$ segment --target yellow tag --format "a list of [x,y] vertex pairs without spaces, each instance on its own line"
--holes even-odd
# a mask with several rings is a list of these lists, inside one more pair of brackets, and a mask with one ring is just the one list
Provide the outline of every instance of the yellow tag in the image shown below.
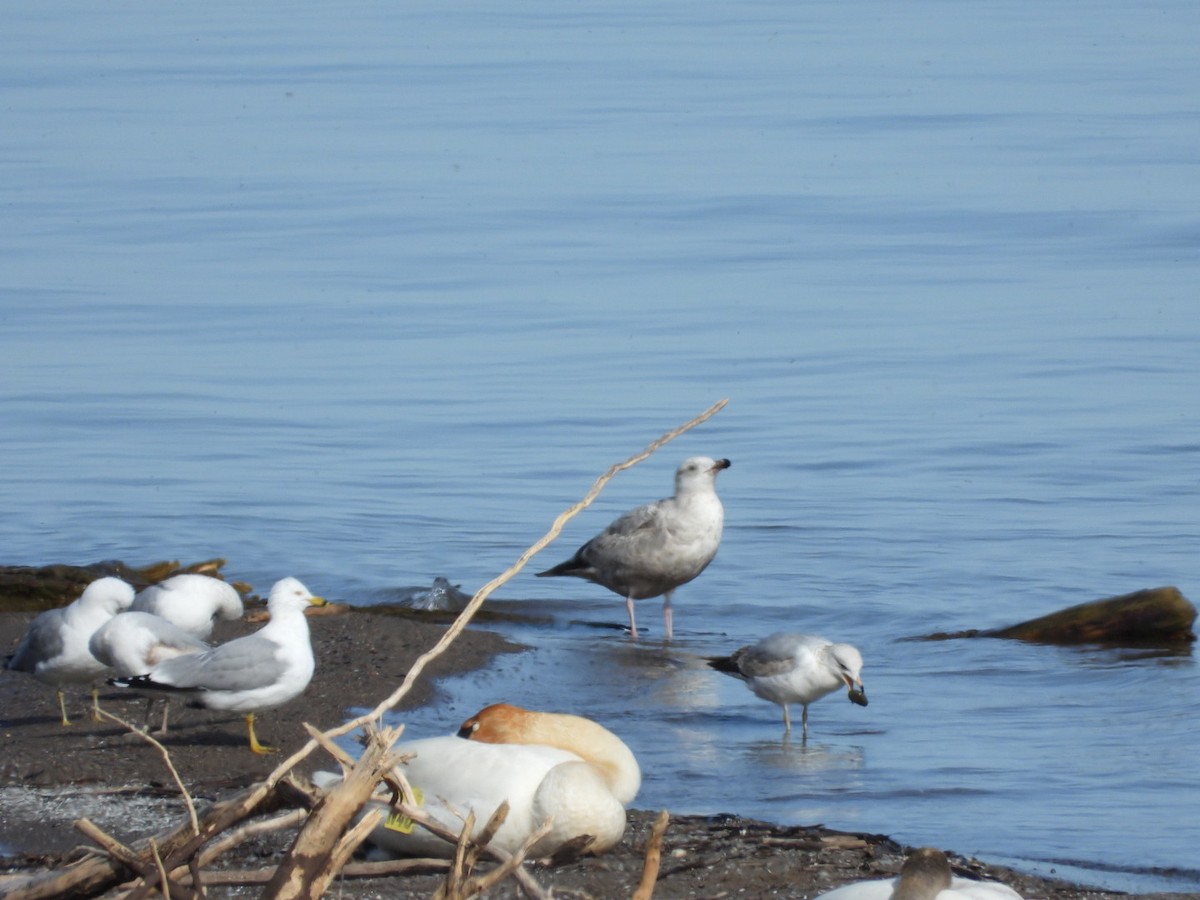
[[[411,834],[415,825],[414,821],[409,817],[392,808],[383,824],[386,829],[405,834]],[[416,806],[422,806],[424,801],[423,792],[418,788],[414,786],[413,791],[412,803]]]

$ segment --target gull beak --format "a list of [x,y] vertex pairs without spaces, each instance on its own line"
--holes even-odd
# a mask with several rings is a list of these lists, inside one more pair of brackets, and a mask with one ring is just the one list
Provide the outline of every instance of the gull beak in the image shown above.
[[846,682],[849,689],[848,698],[854,704],[865,707],[868,705],[868,700],[863,686],[861,681],[857,682],[858,688],[852,680],[847,678]]
[[309,598],[309,605],[315,607],[320,607],[328,605],[328,602],[324,597],[314,596]]
[[731,461],[726,458],[722,458],[715,461],[713,466],[710,469],[714,474],[731,466]]

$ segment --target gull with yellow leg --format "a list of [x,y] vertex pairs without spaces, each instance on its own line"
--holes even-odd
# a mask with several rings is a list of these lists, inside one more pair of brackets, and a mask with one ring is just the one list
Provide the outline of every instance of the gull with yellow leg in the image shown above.
[[255,754],[273,752],[275,748],[264,746],[257,739],[254,726],[255,713],[277,707],[299,696],[311,682],[315,666],[305,608],[326,605],[325,599],[313,595],[299,580],[289,577],[278,581],[270,592],[267,605],[270,618],[267,624],[257,631],[200,653],[177,656],[159,663],[143,675],[109,680],[111,684],[136,690],[185,693],[197,704],[212,709],[245,713],[250,748]]

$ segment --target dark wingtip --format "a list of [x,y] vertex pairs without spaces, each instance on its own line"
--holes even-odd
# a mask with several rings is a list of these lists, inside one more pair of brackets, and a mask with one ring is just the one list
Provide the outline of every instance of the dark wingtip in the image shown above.
[[707,657],[706,662],[709,667],[719,672],[738,675],[740,674],[735,661],[732,657],[726,656],[724,657]]

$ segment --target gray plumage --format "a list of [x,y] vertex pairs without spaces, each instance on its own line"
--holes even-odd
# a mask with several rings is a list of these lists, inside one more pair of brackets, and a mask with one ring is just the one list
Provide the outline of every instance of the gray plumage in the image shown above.
[[93,698],[93,716],[99,718],[96,696],[99,683],[109,671],[106,665],[95,658],[89,650],[88,643],[93,633],[120,611],[129,607],[134,597],[133,587],[116,577],[105,577],[91,582],[79,598],[64,608],[44,611],[32,621],[17,649],[7,663],[7,668],[32,674],[36,678],[55,687],[64,725],[71,724],[65,708],[64,686],[78,684],[91,686]]
[[820,637],[798,633],[780,632],[771,635],[756,644],[740,648],[727,657],[712,658],[708,662],[712,668],[742,679],[756,696],[782,706],[786,732],[791,733],[789,704],[802,703],[802,735],[807,738],[808,705],[842,687],[847,687],[849,700],[857,705],[866,706],[867,700],[861,677],[863,662],[860,652],[850,644],[834,643]]
[[662,596],[665,635],[668,640],[673,636],[672,596],[675,589],[699,576],[713,559],[719,547],[723,529],[723,507],[715,491],[716,474],[732,465],[728,459],[714,460],[708,457],[692,457],[682,462],[675,475],[675,496],[637,507],[612,522],[604,531],[584,544],[572,558],[538,574],[538,577],[571,576],[595,582],[625,597],[632,637],[638,636],[633,601]]

